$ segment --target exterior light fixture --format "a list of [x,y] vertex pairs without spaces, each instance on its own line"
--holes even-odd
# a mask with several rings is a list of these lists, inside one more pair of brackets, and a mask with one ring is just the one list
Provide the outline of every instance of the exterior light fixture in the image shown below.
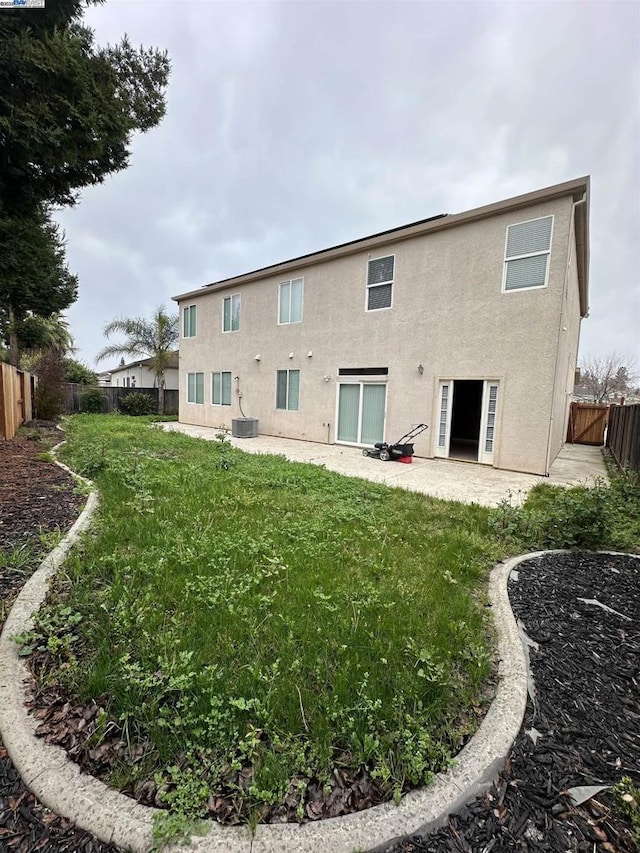
[[261,356],[260,354],[256,354],[254,358],[255,361],[259,362],[261,360]]
[[288,359],[293,359],[294,355],[294,353],[292,352],[290,352],[288,357],[290,358]]
[[422,375],[423,375],[424,371],[424,367],[422,363],[420,363],[417,369],[419,374]]
[[309,352],[308,350],[307,357],[310,358],[313,356],[313,352],[310,350]]

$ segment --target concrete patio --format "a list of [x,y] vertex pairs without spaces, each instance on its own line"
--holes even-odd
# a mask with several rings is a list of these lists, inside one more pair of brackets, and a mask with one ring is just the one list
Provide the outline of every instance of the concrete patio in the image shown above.
[[[534,485],[543,482],[555,485],[570,486],[582,484],[593,485],[597,479],[608,479],[600,448],[583,445],[565,445],[552,465],[549,477],[503,470],[475,463],[444,459],[426,459],[414,457],[411,465],[363,457],[361,449],[340,445],[324,444],[264,435],[253,438],[235,438],[229,435],[228,439],[233,446],[250,453],[284,455],[288,460],[321,465],[327,469],[344,475],[362,478],[444,499],[495,507],[505,498],[520,502]],[[217,429],[172,422],[161,424],[164,429],[207,440],[216,440]]]

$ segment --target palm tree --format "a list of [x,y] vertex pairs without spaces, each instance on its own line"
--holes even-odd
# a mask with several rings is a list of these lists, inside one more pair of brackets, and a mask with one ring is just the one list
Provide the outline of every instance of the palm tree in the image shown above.
[[3,343],[9,343],[12,330],[15,334],[15,340],[19,346],[18,367],[30,371],[46,349],[54,349],[61,357],[75,353],[74,339],[69,329],[69,323],[60,312],[54,312],[48,317],[43,317],[29,312],[18,322],[10,320],[11,311],[3,311],[0,307],[0,350]]
[[154,313],[152,319],[136,318],[117,318],[104,327],[104,335],[108,338],[114,333],[122,334],[127,339],[121,344],[111,344],[102,349],[95,358],[97,362],[113,356],[150,357],[150,366],[155,376],[159,392],[159,413],[164,414],[165,373],[179,337],[178,315],[168,315],[162,305]]

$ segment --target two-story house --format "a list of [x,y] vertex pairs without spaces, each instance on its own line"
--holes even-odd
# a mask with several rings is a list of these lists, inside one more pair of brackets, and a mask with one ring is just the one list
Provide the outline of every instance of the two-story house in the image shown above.
[[205,286],[175,297],[180,309],[180,421],[188,424],[229,427],[232,419],[243,415],[258,418],[262,434],[366,448],[381,440],[395,441],[414,424],[426,421],[431,428],[415,441],[416,456],[464,459],[506,469],[546,474],[564,442],[576,363],[580,325],[588,310],[589,223],[589,180],[588,176],[454,215],[442,215],[323,250]]

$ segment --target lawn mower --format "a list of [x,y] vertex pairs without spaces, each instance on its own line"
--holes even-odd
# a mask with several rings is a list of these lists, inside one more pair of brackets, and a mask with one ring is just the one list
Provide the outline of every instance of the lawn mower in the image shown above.
[[393,444],[389,444],[385,442],[376,443],[373,449],[362,449],[363,456],[374,458],[378,458],[382,461],[410,461],[414,453],[414,448],[412,440],[423,432],[428,429],[428,425],[422,423],[417,425],[399,439],[399,441]]

